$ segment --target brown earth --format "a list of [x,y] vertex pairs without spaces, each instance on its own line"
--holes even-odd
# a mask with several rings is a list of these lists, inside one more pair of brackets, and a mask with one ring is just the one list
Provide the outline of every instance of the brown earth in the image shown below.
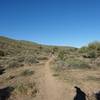
[[51,61],[53,61],[53,57],[51,57],[45,64],[44,66],[41,66],[45,68],[42,68],[40,72],[41,72],[42,75],[40,79],[40,85],[39,83],[40,87],[40,98],[37,99],[40,100],[67,100],[68,98],[66,87],[64,83],[55,77],[53,76],[53,72],[50,67],[51,67],[50,64]]

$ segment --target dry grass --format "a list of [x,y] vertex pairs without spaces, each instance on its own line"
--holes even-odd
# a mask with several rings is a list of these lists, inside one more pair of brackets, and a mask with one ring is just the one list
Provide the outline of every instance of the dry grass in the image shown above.
[[[34,65],[30,66],[26,66],[28,65],[25,66],[16,68],[6,69],[6,72],[1,76],[0,77],[0,83],[2,87],[8,86],[8,85],[14,88],[14,91],[12,92],[10,97],[9,100],[19,100],[23,99],[22,100],[26,98],[30,100],[32,100],[35,96],[36,98],[37,92],[38,94],[38,89],[36,84],[37,84],[35,79],[36,75],[34,73],[35,67]],[[18,98],[21,97],[20,99]],[[23,77],[24,76],[26,77]]]
[[31,82],[33,83],[20,83],[15,86],[15,91],[14,89],[13,95],[20,95],[18,96],[23,95],[29,95],[33,97],[35,97],[38,91],[36,87],[36,86],[35,82]]

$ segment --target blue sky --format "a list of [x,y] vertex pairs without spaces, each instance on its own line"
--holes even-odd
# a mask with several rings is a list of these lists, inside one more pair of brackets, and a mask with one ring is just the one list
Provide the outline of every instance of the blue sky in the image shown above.
[[100,39],[100,0],[0,0],[0,35],[5,36],[7,36],[15,39],[19,39],[26,40],[35,41],[39,43],[53,45],[63,45],[74,46],[79,47],[85,45],[90,42],[98,40],[96,41],[99,41]]

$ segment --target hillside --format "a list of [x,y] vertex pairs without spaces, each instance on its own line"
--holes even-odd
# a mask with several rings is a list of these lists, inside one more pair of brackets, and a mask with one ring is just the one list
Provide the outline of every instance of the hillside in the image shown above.
[[40,44],[33,42],[22,40],[16,40],[1,36],[0,37],[0,100],[73,100],[74,96],[78,93],[74,89],[75,85],[76,86],[86,93],[88,98],[91,100],[100,100],[100,92],[99,94],[100,88],[100,42],[95,42],[91,43],[86,46],[80,48],[59,46],[51,46]]

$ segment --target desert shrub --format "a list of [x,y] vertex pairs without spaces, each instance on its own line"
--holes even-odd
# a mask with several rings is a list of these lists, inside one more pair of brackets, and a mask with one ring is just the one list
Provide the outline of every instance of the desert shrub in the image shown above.
[[26,86],[24,84],[20,84],[15,87],[15,91],[21,93],[26,94],[27,90]]
[[63,60],[65,60],[65,52],[64,51],[60,51],[58,55],[58,59]]
[[92,50],[96,50],[96,43],[89,43],[88,45],[88,49]]
[[15,56],[9,57],[8,61],[11,62],[11,61],[15,61],[21,63],[23,63],[25,59],[25,57],[20,55],[21,56]]
[[96,58],[94,62],[97,67],[100,67],[100,57]]
[[58,75],[60,74],[56,73],[52,75],[55,77],[60,76]]
[[98,57],[97,52],[93,50],[91,50],[89,51],[82,56],[85,58],[94,58]]
[[94,42],[93,42],[88,45],[88,48],[91,50],[100,50],[100,42],[96,42],[98,41]]
[[57,63],[54,64],[54,66],[53,68],[52,66],[53,70],[57,71],[61,71],[67,69],[68,68],[68,64],[64,61],[59,60],[55,62]]
[[58,47],[53,47],[52,51],[52,55],[53,54],[58,52]]
[[17,68],[25,65],[22,64],[17,61],[12,61],[10,62],[9,62],[7,67],[10,68]]
[[81,68],[79,69],[89,68],[90,67],[88,63],[81,60],[75,59],[68,60],[70,59],[67,60],[68,67],[73,68]]
[[82,47],[78,50],[80,54],[81,53],[85,53],[88,52],[88,51],[87,47]]
[[65,61],[57,61],[53,68],[54,70],[59,71],[69,69],[79,69],[90,68],[89,64],[88,63],[81,60],[69,58],[70,59],[68,59]]
[[44,56],[40,56],[39,58],[38,56],[38,60],[48,60],[48,57]]
[[33,64],[38,63],[38,61],[36,57],[30,55],[26,57],[25,58],[25,63],[28,64]]
[[20,62],[24,62],[25,58],[24,56],[19,56],[18,58],[17,56],[17,61]]
[[93,49],[91,52],[90,50],[87,54],[87,57],[90,58],[96,58],[96,53]]
[[75,52],[79,49],[77,48],[68,48],[70,49],[66,51],[73,52]]
[[16,77],[12,75],[8,75],[10,76],[7,76],[6,80],[10,80],[15,78]]
[[100,42],[91,42],[93,43],[89,43],[87,47],[83,47],[79,49],[79,52],[82,53],[87,53],[83,56],[86,58],[92,58],[99,57],[100,55]]
[[23,84],[25,83],[20,83],[15,86],[14,94],[15,93],[16,94],[22,95],[26,95],[35,97],[38,91],[38,88],[37,90],[35,82],[31,82],[33,83],[27,83]]
[[9,62],[9,63],[8,67],[11,68],[19,67],[19,63],[16,61],[13,61]]
[[95,52],[97,53],[97,57],[100,57],[100,51]]
[[29,76],[35,73],[35,72],[28,69],[24,70],[21,74],[23,76]]
[[5,56],[5,52],[1,50],[0,51],[0,56]]

